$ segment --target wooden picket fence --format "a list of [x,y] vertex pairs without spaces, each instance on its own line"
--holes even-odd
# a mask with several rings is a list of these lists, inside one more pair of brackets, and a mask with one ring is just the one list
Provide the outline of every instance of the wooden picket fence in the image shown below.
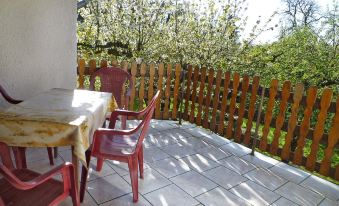
[[[165,120],[171,119],[175,120],[182,119],[196,124],[226,137],[244,145],[250,147],[256,142],[255,148],[277,157],[286,162],[301,166],[310,171],[314,171],[339,181],[339,165],[333,163],[333,158],[339,158],[339,95],[334,102],[332,89],[325,88],[321,95],[317,98],[317,87],[310,87],[305,91],[303,84],[296,84],[293,89],[290,81],[284,81],[280,90],[278,80],[273,79],[269,88],[261,87],[260,82],[260,77],[256,76],[252,78],[246,75],[241,77],[239,73],[232,74],[228,71],[210,69],[191,65],[183,66],[179,64],[142,64],[123,62],[119,63],[113,60],[110,65],[118,66],[132,74],[132,78],[135,83],[130,99],[129,110],[142,109],[152,97],[156,90],[160,90],[161,94],[155,112],[155,118]],[[107,67],[108,63],[105,59],[98,64],[95,60],[90,60],[86,66],[84,59],[78,60],[79,88],[86,88],[85,83],[86,76],[90,75],[99,68]],[[253,131],[258,122],[260,127],[259,139],[254,141]],[[263,98],[263,111],[261,115],[258,111],[259,103]]]

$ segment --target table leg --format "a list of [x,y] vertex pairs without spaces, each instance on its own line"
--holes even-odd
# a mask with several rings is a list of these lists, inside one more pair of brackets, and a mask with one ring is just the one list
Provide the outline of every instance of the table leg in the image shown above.
[[14,154],[16,165],[16,166],[18,169],[27,168],[26,158],[25,153],[26,148],[24,147],[12,147]]
[[72,163],[74,167],[75,175],[75,179],[77,183],[76,186],[77,184],[77,191],[79,191],[80,182],[79,179],[79,161],[78,157],[74,154],[74,146],[72,146]]

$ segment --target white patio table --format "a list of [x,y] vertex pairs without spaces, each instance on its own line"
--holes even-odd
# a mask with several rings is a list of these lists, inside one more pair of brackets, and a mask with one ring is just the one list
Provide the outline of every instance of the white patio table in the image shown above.
[[47,147],[72,146],[72,163],[74,164],[77,181],[79,174],[79,160],[85,165],[86,160],[85,155],[85,151],[89,148],[92,135],[97,128],[101,127],[105,120],[106,113],[112,111],[117,108],[117,104],[111,93],[98,92],[85,90],[52,89],[41,93],[18,104],[12,106],[0,113],[0,141],[12,146],[19,147]]

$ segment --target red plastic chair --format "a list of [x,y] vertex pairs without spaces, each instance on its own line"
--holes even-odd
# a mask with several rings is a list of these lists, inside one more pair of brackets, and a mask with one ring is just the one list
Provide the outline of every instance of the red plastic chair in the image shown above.
[[[8,103],[13,104],[18,104],[22,102],[22,100],[17,100],[12,98],[5,90],[2,86],[1,84],[0,86],[0,92],[1,94],[5,99]],[[50,163],[50,165],[54,165],[53,154],[52,148],[48,147],[47,149]],[[55,157],[57,157],[57,148],[54,148]],[[26,165],[25,159],[23,159],[20,161],[24,161],[23,165]],[[23,148],[22,151],[24,152]]]
[[[87,168],[89,168],[90,159],[91,155],[101,160],[106,159],[115,160],[128,163],[129,168],[134,202],[138,202],[138,164],[140,171],[140,178],[143,178],[143,148],[142,143],[148,131],[151,119],[155,110],[156,102],[159,96],[160,91],[159,90],[144,110],[137,112],[122,110],[117,110],[112,113],[109,128],[101,128],[95,131],[93,138],[93,142],[90,148],[86,153]],[[122,130],[114,129],[117,118],[119,115],[130,116],[143,119],[137,127],[129,130]],[[88,170],[83,165],[82,171],[80,195],[80,201],[83,201],[86,186],[86,182],[88,174]]]
[[[95,85],[96,77],[99,77],[100,81],[100,91],[103,92],[107,92],[112,93],[116,100],[118,105],[119,109],[127,109],[129,104],[129,99],[133,85],[133,82],[130,74],[122,69],[117,67],[105,67],[107,68],[102,68],[97,71],[93,74],[91,75],[90,80],[90,84],[89,89],[94,91],[95,89]],[[122,95],[122,90],[127,80],[129,81],[129,85],[124,95],[125,98],[123,103],[121,99]],[[122,117],[122,128],[125,129],[126,123],[126,119]],[[107,120],[110,118],[108,115]]]
[[[76,187],[74,168],[71,163],[65,163],[42,175],[33,171],[26,169],[17,169],[13,166],[10,154],[10,148],[5,144],[0,142],[0,156],[2,160],[2,164],[0,161],[0,174],[4,177],[0,179],[0,205],[9,205],[13,206],[20,205],[57,205],[69,196],[71,196],[74,205],[80,206],[80,203],[78,193]],[[64,177],[62,182],[52,178],[60,174]]]

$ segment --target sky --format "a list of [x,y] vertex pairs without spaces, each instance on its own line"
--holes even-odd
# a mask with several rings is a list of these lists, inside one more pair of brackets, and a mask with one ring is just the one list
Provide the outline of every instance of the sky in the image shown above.
[[[264,23],[265,19],[267,20],[274,12],[274,11],[281,10],[282,8],[281,0],[248,0],[248,9],[246,13],[248,17],[247,26],[245,30],[245,36],[248,36],[259,17],[260,15],[262,20],[261,22]],[[278,35],[278,31],[276,28],[275,30],[262,33],[259,37],[256,42],[259,43],[271,42],[275,40]],[[323,11],[326,11],[327,6],[332,4],[332,0],[315,0],[319,5]],[[278,15],[277,17],[272,19],[271,23],[268,25],[273,26],[276,24],[279,24],[279,20]]]

